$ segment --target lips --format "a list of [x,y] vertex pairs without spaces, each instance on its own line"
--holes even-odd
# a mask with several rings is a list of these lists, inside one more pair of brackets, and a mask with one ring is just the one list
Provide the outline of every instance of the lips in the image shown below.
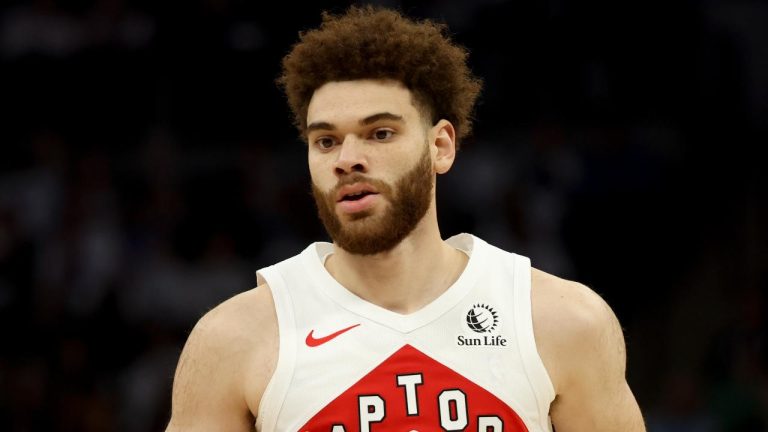
[[379,193],[374,187],[366,183],[354,183],[356,184],[346,185],[340,188],[336,196],[338,209],[343,213],[348,214],[360,213],[371,208],[379,198]]
[[347,185],[340,188],[336,196],[337,202],[352,201],[360,200],[369,195],[374,195],[379,193],[371,185],[363,183],[356,183],[351,185]]

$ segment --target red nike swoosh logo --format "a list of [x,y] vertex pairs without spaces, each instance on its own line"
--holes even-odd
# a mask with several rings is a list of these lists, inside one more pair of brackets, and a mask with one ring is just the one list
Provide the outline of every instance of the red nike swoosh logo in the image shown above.
[[356,324],[343,329],[342,329],[323,337],[315,338],[313,335],[314,330],[311,330],[307,336],[305,341],[308,347],[316,347],[328,342],[333,339],[342,334],[360,325],[361,324]]

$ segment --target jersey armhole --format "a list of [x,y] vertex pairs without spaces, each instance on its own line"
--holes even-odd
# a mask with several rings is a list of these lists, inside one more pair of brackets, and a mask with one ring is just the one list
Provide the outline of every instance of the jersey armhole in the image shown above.
[[278,417],[283,405],[293,375],[296,355],[296,329],[291,298],[281,274],[272,266],[257,272],[257,285],[267,283],[273,298],[278,324],[279,347],[275,370],[266,387],[259,404],[255,427],[258,432],[269,432],[276,431]]
[[514,299],[517,339],[526,374],[536,398],[542,426],[546,427],[546,430],[551,430],[551,422],[549,418],[549,408],[556,395],[551,379],[539,354],[536,344],[533,328],[531,287],[532,288],[530,259],[514,254]]

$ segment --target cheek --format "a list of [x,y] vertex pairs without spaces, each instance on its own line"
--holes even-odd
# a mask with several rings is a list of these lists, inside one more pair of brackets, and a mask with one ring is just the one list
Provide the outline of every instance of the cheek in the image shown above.
[[326,184],[333,175],[332,164],[325,158],[314,156],[311,153],[308,157],[308,163],[309,171],[312,182],[322,189],[324,190],[330,187]]

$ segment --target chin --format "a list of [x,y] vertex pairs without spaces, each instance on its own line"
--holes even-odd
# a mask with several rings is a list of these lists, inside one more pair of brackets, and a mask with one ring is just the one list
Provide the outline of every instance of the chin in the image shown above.
[[345,214],[345,218],[349,221],[354,222],[369,219],[373,217],[374,215],[373,211],[369,209],[370,210],[366,210],[346,215]]

